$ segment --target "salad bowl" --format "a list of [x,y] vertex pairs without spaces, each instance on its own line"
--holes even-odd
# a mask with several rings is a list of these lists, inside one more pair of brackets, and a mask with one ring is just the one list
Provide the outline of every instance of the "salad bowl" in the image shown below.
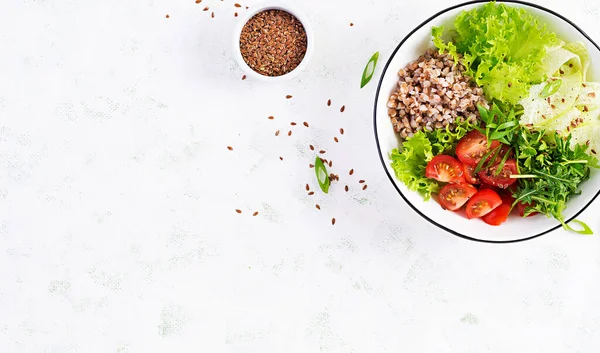
[[[444,209],[433,199],[425,200],[423,195],[411,190],[396,177],[391,160],[391,151],[401,146],[402,140],[398,133],[394,131],[388,115],[388,99],[398,85],[398,71],[421,56],[428,48],[432,48],[432,27],[441,26],[451,30],[455,18],[463,11],[468,11],[485,5],[489,1],[471,1],[445,9],[427,19],[408,34],[398,45],[391,55],[383,70],[376,93],[374,108],[374,132],[379,155],[385,171],[398,193],[411,208],[426,220],[440,228],[457,236],[470,240],[494,243],[508,243],[529,240],[562,228],[563,224],[554,218],[543,215],[532,217],[521,217],[512,213],[505,222],[498,226],[491,226],[478,219],[470,219]],[[498,1],[495,3],[523,9],[535,16],[560,38],[567,42],[582,42],[589,53],[589,68],[587,72],[587,81],[600,81],[600,48],[591,38],[572,22],[556,12],[538,5],[519,1]],[[592,204],[600,193],[600,170],[591,167],[589,179],[578,185],[582,193],[572,196],[562,214],[565,225],[573,221],[588,207]]]

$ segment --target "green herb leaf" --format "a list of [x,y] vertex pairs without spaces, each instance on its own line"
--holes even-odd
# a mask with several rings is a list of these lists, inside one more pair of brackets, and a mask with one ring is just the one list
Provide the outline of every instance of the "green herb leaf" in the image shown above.
[[542,98],[546,98],[556,93],[560,88],[562,84],[563,80],[562,79],[558,79],[553,81],[552,81],[544,86],[544,87],[540,93],[540,97]]
[[[534,131],[527,129],[521,129],[517,135],[514,147],[520,175],[510,177],[519,177],[519,182],[513,196],[516,200],[533,205],[529,209],[557,219],[565,229],[574,230],[563,221],[563,213],[572,196],[582,194],[579,185],[590,177],[590,168],[597,166],[598,160],[586,152],[589,147],[584,144],[571,145],[571,136],[563,137],[558,134],[547,134],[543,131]],[[590,228],[580,224],[583,228],[582,234],[588,234]]]
[[593,233],[592,229],[585,223],[581,221],[575,219],[570,222],[572,223],[576,223],[580,225],[583,229],[581,230],[577,230],[573,228],[567,224],[565,224],[565,228],[576,233],[584,235],[592,235]]
[[321,159],[317,156],[315,160],[315,171],[318,182],[320,187],[323,192],[327,194],[329,189],[330,183],[329,175],[325,166]]
[[361,88],[363,88],[372,79],[379,56],[379,52],[375,52],[368,62],[363,72],[361,80]]

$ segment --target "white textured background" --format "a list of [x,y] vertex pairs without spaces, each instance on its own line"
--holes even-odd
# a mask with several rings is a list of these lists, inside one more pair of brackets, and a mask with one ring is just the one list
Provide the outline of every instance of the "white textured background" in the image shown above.
[[[357,87],[364,65],[373,52],[380,50],[383,62],[408,31],[434,13],[456,1],[303,0],[293,2],[308,15],[318,38],[310,66],[297,80],[277,85],[245,80],[231,53],[235,10],[232,0],[136,0],[0,0],[0,352],[222,352],[297,353],[318,352],[545,352],[599,352],[600,343],[600,235],[585,237],[558,231],[529,242],[509,245],[488,245],[466,241],[440,231],[419,218],[395,192],[378,160],[371,128],[375,81],[362,90]],[[600,40],[600,7],[591,0],[555,0],[543,4],[575,21],[596,40]],[[308,143],[327,150],[342,181],[327,195],[306,196],[305,182],[316,188]],[[580,217],[600,233],[599,202]],[[358,179],[367,179],[368,190],[359,190]],[[291,137],[286,136],[292,120],[298,122]]]

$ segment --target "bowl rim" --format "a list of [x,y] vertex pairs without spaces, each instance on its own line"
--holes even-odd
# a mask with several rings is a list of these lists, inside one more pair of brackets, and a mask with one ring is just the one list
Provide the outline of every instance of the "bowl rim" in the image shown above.
[[[382,152],[377,129],[377,103],[378,103],[384,76],[387,72],[392,61],[396,54],[406,41],[418,30],[425,26],[435,18],[449,11],[462,7],[475,4],[491,2],[488,0],[472,0],[466,2],[460,3],[444,9],[432,15],[409,32],[396,47],[390,55],[382,71],[376,91],[374,104],[373,117],[373,124],[376,146],[383,168],[390,181],[396,190],[408,205],[418,214],[423,218],[435,226],[449,233],[461,238],[477,242],[497,244],[517,243],[540,237],[562,227],[560,223],[557,225],[539,233],[525,238],[512,240],[490,240],[474,238],[460,233],[441,224],[430,218],[423,213],[414,205],[410,202],[397,185],[393,175],[387,170],[387,162]],[[584,37],[600,52],[600,47],[590,36],[573,22],[556,12],[541,5],[519,0],[497,0],[496,3],[514,3],[532,7],[550,14],[569,24],[574,28]],[[600,194],[599,189],[587,204],[586,204],[564,223],[568,223],[576,218],[593,203]]]
[[[314,50],[314,34],[308,18],[302,11],[286,0],[264,0],[251,7],[249,11],[244,14],[236,25],[233,35],[233,55],[238,64],[247,76],[259,80],[267,82],[276,82],[289,80],[298,76],[307,66]],[[290,14],[300,21],[305,31],[307,39],[307,46],[305,54],[302,60],[298,66],[288,73],[278,76],[269,76],[263,75],[253,70],[244,60],[240,48],[240,41],[241,33],[246,23],[257,14],[269,10],[280,10]]]

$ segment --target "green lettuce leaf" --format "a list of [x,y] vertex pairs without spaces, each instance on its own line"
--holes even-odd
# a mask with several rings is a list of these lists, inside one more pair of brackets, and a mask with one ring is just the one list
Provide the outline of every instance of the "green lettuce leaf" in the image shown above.
[[[543,61],[546,55],[546,49],[556,47],[558,40],[555,33],[549,31],[536,17],[525,10],[491,2],[472,10],[461,12],[454,21],[453,41],[456,51],[463,55],[462,63],[466,66],[467,72],[485,92],[488,98],[514,104],[527,95],[530,86],[545,79]],[[452,46],[443,42],[443,29],[437,28],[432,31],[434,45],[441,50],[447,50],[451,52]]]
[[453,131],[447,127],[444,129],[435,129],[432,131],[425,131],[421,130],[410,137],[403,142],[400,149],[395,149],[391,151],[390,157],[392,161],[391,165],[397,178],[407,186],[410,190],[419,192],[427,201],[430,198],[432,193],[437,193],[440,188],[440,184],[436,180],[425,178],[425,169],[428,162],[435,156],[443,153],[448,154],[453,154],[457,142],[471,130],[475,127],[466,120],[457,124]]

